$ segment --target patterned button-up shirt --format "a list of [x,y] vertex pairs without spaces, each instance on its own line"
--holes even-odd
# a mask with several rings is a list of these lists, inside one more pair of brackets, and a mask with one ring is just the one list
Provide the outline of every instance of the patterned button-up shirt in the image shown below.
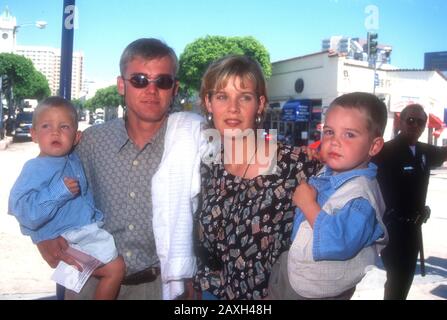
[[101,125],[95,125],[85,130],[80,143],[76,149],[83,163],[88,181],[92,189],[96,206],[104,213],[104,228],[113,235],[119,253],[125,260],[128,275],[159,263],[157,256],[152,224],[151,180],[160,163],[164,148],[164,139],[167,121],[153,138],[140,151],[129,137],[126,130],[124,120],[120,118]]

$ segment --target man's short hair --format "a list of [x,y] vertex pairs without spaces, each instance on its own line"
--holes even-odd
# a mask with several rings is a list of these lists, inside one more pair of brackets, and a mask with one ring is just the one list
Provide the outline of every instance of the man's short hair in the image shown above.
[[64,108],[69,112],[71,116],[76,129],[77,129],[78,125],[78,113],[76,107],[68,100],[62,97],[56,96],[52,96],[45,99],[38,104],[33,113],[32,125],[34,129],[37,124],[38,118],[42,111],[48,108]]
[[127,46],[123,52],[121,56],[120,63],[120,68],[121,76],[124,76],[128,65],[131,61],[137,57],[140,57],[146,60],[150,60],[162,58],[168,56],[170,57],[174,65],[174,77],[178,71],[178,60],[176,55],[173,49],[161,41],[157,39],[153,38],[142,38],[134,41]]
[[345,108],[353,108],[365,112],[367,119],[367,130],[375,137],[381,137],[384,133],[387,121],[387,108],[383,101],[376,96],[372,94],[364,92],[354,92],[339,96],[330,104],[329,109],[338,106]]

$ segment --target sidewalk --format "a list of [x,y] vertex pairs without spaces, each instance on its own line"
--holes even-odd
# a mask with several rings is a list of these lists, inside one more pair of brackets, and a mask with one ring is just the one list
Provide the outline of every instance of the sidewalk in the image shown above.
[[[429,256],[425,262],[426,276],[421,277],[419,261],[418,263],[415,276],[407,298],[407,300],[447,300],[447,260]],[[387,277],[382,265],[381,267],[372,269],[365,277],[357,287],[352,300],[382,300],[384,292],[384,284]]]
[[3,140],[2,138],[0,141],[0,151],[3,150],[5,150],[11,142],[12,142],[13,138],[8,136],[5,136]]

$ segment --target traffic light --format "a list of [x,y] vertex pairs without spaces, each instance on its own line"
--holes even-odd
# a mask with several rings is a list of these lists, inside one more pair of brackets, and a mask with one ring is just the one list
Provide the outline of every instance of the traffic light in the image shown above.
[[375,33],[368,32],[367,37],[368,55],[369,56],[374,56],[377,54],[377,50],[378,40],[377,42],[378,35],[379,34]]

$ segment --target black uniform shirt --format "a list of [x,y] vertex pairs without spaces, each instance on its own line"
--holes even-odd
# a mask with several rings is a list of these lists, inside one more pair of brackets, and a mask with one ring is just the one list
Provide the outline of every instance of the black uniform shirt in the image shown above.
[[416,142],[416,151],[415,156],[407,143],[400,134],[394,139],[385,143],[384,148],[373,160],[378,166],[378,171],[377,178],[387,207],[387,211],[394,209],[395,214],[408,218],[415,218],[417,212],[424,208],[429,180],[430,169],[441,165],[446,158],[447,153],[445,148],[437,147],[424,143]]

